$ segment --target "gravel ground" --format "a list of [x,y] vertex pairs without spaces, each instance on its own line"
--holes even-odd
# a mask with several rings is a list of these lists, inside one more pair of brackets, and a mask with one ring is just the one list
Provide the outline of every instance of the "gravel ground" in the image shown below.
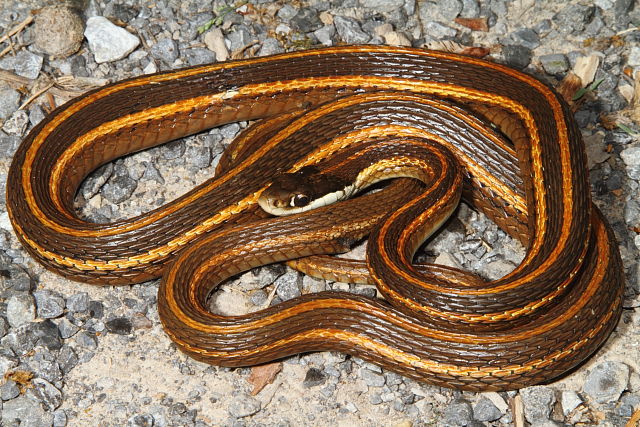
[[[593,196],[616,231],[628,281],[622,320],[604,348],[571,375],[551,384],[505,393],[466,393],[417,383],[352,357],[328,352],[293,357],[267,367],[274,377],[258,392],[259,370],[216,368],[196,362],[178,352],[161,330],[156,308],[157,282],[121,287],[94,287],[71,282],[44,270],[21,249],[8,220],[4,198],[0,201],[0,400],[3,426],[168,426],[331,425],[546,426],[579,425],[623,426],[640,406],[639,350],[640,316],[638,251],[640,247],[640,128],[633,100],[635,71],[640,67],[640,5],[631,0],[562,1],[504,0],[309,0],[267,2],[260,0],[234,3],[167,0],[147,1],[90,1],[77,11],[63,7],[45,8],[45,1],[0,0],[0,36],[0,41],[0,148],[0,188],[3,194],[12,154],[23,137],[51,108],[93,86],[131,76],[238,57],[256,56],[316,46],[343,43],[381,43],[452,48],[451,42],[487,50],[491,59],[523,69],[551,83],[559,81],[580,57],[594,55],[599,61],[596,89],[587,93],[576,115],[589,149]],[[232,124],[121,159],[94,172],[83,185],[78,196],[78,211],[98,223],[138,214],[173,199],[210,176],[223,149],[247,123]],[[522,249],[487,219],[462,205],[456,218],[427,248],[441,260],[494,278],[512,269],[522,257]],[[308,292],[334,288],[375,295],[375,289],[312,279],[280,266],[269,266],[247,273],[218,291],[215,302],[223,309],[241,312]]]

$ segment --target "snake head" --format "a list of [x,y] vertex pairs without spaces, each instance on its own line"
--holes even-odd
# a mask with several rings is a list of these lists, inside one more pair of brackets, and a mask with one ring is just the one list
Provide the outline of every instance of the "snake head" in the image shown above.
[[295,214],[318,208],[346,198],[351,194],[344,189],[349,186],[342,180],[336,177],[322,173],[315,166],[305,166],[296,172],[282,174],[276,177],[272,182],[260,195],[258,202],[262,209],[273,215],[280,216]]

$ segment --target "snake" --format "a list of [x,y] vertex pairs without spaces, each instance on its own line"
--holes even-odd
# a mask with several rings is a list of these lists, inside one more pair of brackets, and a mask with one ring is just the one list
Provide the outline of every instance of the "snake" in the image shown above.
[[[250,366],[305,352],[331,350],[347,353],[419,381],[464,390],[508,390],[548,382],[575,368],[602,346],[616,325],[622,311],[623,268],[613,232],[591,199],[584,145],[568,104],[544,82],[507,66],[477,58],[415,48],[380,46],[337,46],[217,63],[129,78],[89,92],[61,106],[32,129],[16,151],[7,177],[7,210],[16,235],[28,253],[48,269],[76,281],[104,285],[136,284],[161,277],[157,305],[163,328],[179,349],[197,360],[224,366]],[[258,120],[239,137],[245,142],[232,149],[225,170],[177,199],[135,217],[100,225],[80,218],[73,205],[79,186],[93,170],[122,156],[227,123]],[[303,295],[255,312],[236,316],[217,314],[207,308],[207,299],[221,282],[252,267],[292,259],[304,263],[304,257],[342,252],[369,235],[364,280],[374,283],[383,298],[328,291]],[[412,258],[422,241],[450,216],[461,196],[527,248],[522,262],[502,278],[490,280],[444,266],[412,265]],[[400,177],[388,185],[333,204],[274,218],[260,208],[261,197],[281,175],[310,173],[316,182],[323,173],[341,172],[338,187],[351,185],[347,180],[376,181],[383,174]],[[305,205],[312,198],[306,195],[288,203]],[[343,173],[366,161],[359,172]]]

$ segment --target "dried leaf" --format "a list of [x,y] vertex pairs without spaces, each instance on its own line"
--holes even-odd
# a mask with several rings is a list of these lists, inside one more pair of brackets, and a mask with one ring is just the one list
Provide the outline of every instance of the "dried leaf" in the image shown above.
[[251,367],[251,373],[248,379],[248,381],[253,387],[250,395],[256,395],[267,385],[273,382],[276,376],[282,369],[282,362],[273,363]]
[[456,18],[454,21],[458,24],[468,28],[474,31],[480,31],[487,32],[489,29],[486,16],[483,18]]

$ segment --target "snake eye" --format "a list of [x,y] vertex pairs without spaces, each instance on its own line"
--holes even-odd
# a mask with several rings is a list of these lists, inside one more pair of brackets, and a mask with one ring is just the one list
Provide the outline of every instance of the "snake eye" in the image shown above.
[[291,198],[291,206],[294,207],[303,207],[309,204],[309,200],[310,201],[308,196],[304,194],[298,194]]

